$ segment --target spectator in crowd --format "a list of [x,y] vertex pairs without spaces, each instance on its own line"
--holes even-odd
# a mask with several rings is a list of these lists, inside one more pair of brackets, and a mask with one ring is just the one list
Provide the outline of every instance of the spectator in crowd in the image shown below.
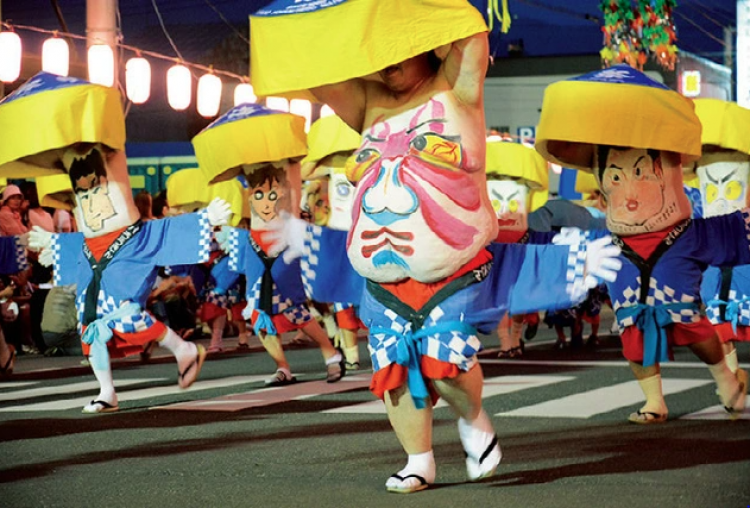
[[145,222],[154,219],[154,217],[152,214],[152,198],[150,194],[145,190],[141,190],[135,195],[134,200],[136,207],[138,210],[140,215],[140,219]]
[[22,221],[21,213],[24,197],[19,187],[13,184],[9,184],[3,191],[2,196],[2,206],[0,206],[0,235],[5,236],[23,235],[30,230]]

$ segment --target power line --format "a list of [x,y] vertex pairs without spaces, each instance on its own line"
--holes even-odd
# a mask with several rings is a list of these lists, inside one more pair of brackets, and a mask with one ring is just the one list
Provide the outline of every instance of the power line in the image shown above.
[[699,14],[713,23],[723,29],[727,27],[727,24],[722,23],[707,14],[706,13],[706,7],[699,4],[694,5],[686,2],[683,6],[689,6],[698,11]]
[[249,45],[250,41],[233,25],[230,23],[220,10],[216,7],[208,0],[204,0],[205,4],[206,4],[220,17],[222,21],[234,31],[245,43]]
[[681,13],[675,10],[675,14],[679,16],[692,25],[708,37],[712,39],[722,45],[722,47],[726,45],[724,41],[715,36],[688,17]]
[[179,51],[176,45],[171,37],[168,32],[165,26],[160,12],[155,0],[151,0],[152,5],[155,12],[158,18],[159,23],[164,34],[168,40],[170,44],[180,60],[183,60],[182,54]]
[[530,6],[563,14],[580,19],[583,19],[591,22],[597,25],[601,25],[601,20],[599,16],[593,15],[586,13],[583,14],[566,8],[548,5],[546,5],[535,0],[516,0],[519,2]]
[[726,19],[726,23],[718,23],[722,25],[720,26],[732,25],[737,21],[729,15],[723,14],[721,10],[707,5],[698,0],[691,0],[689,1],[683,1],[682,5],[688,5],[693,6],[693,4],[697,5],[704,11],[701,13],[710,11],[713,14]]

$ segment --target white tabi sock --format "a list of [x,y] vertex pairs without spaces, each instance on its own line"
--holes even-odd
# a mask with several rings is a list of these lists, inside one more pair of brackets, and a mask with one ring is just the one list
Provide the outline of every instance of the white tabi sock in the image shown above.
[[657,374],[644,379],[639,379],[638,382],[647,400],[646,401],[640,412],[650,412],[658,414],[668,414],[668,410],[663,395],[661,374]]
[[739,383],[737,379],[736,374],[732,372],[728,366],[726,361],[723,360],[716,364],[708,366],[709,370],[716,381],[720,399],[723,405],[731,405],[730,402],[736,395],[740,388]]
[[[433,483],[435,479],[435,463],[432,449],[430,451],[417,454],[409,454],[407,465],[395,475],[390,477],[386,483],[386,488],[398,488],[402,490],[418,490],[417,488],[423,485],[419,479],[409,475],[417,475],[423,478],[427,484]],[[401,479],[397,478],[396,476],[403,478]]]
[[174,331],[170,328],[167,328],[167,331],[163,339],[159,340],[159,345],[167,349],[174,354],[175,357],[179,365],[186,360],[191,361],[194,359],[197,353],[197,347],[193,343],[185,341]]
[[733,374],[736,373],[739,367],[738,362],[737,350],[733,348],[733,350],[725,355],[725,360],[728,367]]
[[493,427],[489,417],[483,409],[475,420],[471,421],[459,417],[458,424],[459,436],[467,456],[466,461],[468,480],[475,481],[492,475],[501,461],[502,453]]
[[111,367],[108,365],[106,369],[102,370],[92,370],[100,386],[100,391],[95,400],[100,400],[108,403],[114,406],[118,406],[118,399],[115,390]]

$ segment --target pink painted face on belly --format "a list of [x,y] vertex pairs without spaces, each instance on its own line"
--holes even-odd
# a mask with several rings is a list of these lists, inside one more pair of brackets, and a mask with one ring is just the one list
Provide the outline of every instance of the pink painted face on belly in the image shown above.
[[423,282],[432,282],[446,278],[475,256],[480,249],[489,242],[492,233],[494,214],[486,195],[484,184],[478,186],[476,175],[466,171],[466,154],[443,103],[433,98],[427,104],[387,119],[378,119],[364,134],[364,143],[351,159],[346,172],[351,180],[359,180],[354,201],[353,226],[348,239],[348,253],[354,267],[360,274],[377,282],[389,282],[410,278]]

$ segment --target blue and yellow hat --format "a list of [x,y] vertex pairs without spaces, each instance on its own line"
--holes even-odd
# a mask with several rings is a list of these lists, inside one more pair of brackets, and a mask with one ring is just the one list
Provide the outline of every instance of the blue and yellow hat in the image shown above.
[[736,103],[715,99],[695,99],[695,111],[702,124],[702,145],[713,145],[725,149],[750,154],[750,109],[743,108]]
[[277,0],[250,16],[251,81],[258,96],[279,95],[303,91],[323,85],[337,83],[373,74],[385,68],[439,47],[487,30],[483,15],[465,0],[324,0]]
[[41,71],[0,102],[0,130],[2,137],[0,144],[0,176],[11,178],[26,178],[60,173],[59,163],[62,154],[55,152],[78,143],[99,143],[116,150],[123,150],[125,143],[125,124],[119,92],[115,89],[95,84],[73,77],[63,77]]
[[361,141],[361,136],[336,115],[332,115],[318,119],[313,123],[307,136],[308,148],[308,154],[301,162],[301,175],[303,180],[325,177],[327,175],[315,173],[315,169],[320,161],[331,155],[339,153],[349,153],[359,148]]
[[242,165],[273,162],[302,157],[307,154],[305,127],[305,118],[296,115],[270,109],[258,104],[242,104],[231,109],[200,132],[192,140],[198,162],[207,180],[212,183],[233,178],[240,174]]
[[593,167],[595,146],[602,145],[671,151],[681,154],[683,163],[697,160],[701,155],[701,124],[695,112],[692,101],[627,65],[619,65],[549,85],[545,91],[540,122],[537,130],[535,147],[544,158],[565,167],[588,170]]

